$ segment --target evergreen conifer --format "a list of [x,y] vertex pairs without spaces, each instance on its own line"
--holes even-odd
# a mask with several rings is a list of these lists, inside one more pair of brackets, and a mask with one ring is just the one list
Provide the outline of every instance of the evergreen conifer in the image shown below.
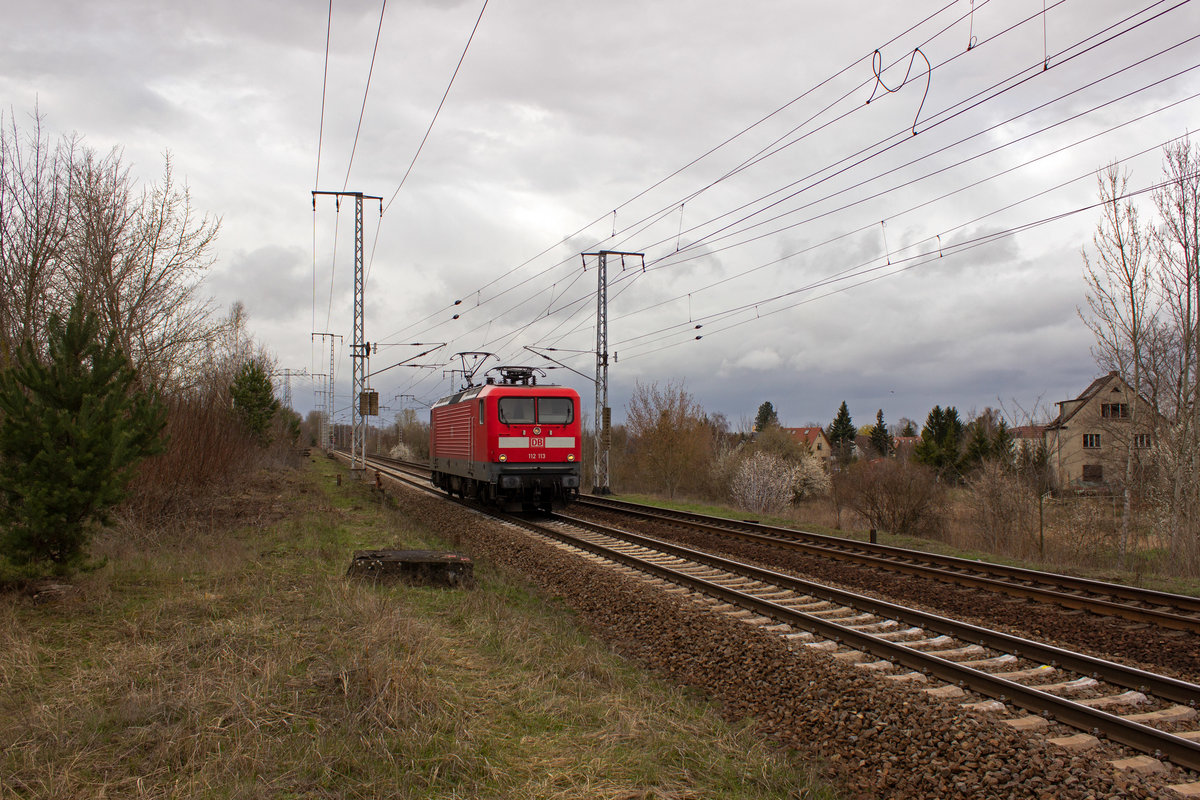
[[779,425],[778,415],[770,401],[765,401],[759,406],[754,425],[754,432],[761,432],[771,425]]
[[941,479],[956,482],[961,478],[960,465],[964,427],[958,416],[956,408],[935,406],[930,412],[921,434],[922,440],[914,447],[913,460],[931,467],[937,471]]
[[833,421],[826,432],[834,455],[842,464],[848,463],[853,453],[857,431],[850,416],[846,402],[843,401]]
[[164,448],[160,435],[166,420],[166,410],[153,391],[139,390],[136,374],[111,332],[102,337],[95,314],[85,313],[82,298],[76,299],[66,320],[52,315],[47,328],[47,351],[43,360],[29,340],[17,352],[15,364],[0,373],[0,527],[0,555],[32,575],[47,568],[60,573],[80,565],[94,524],[107,524],[109,510],[120,502],[138,461]]
[[267,371],[262,365],[254,361],[248,361],[242,365],[230,388],[230,392],[236,411],[249,431],[265,446],[270,440],[270,426],[280,406],[280,402],[274,397],[274,389]]
[[876,423],[871,429],[869,435],[872,446],[879,455],[883,457],[889,456],[894,449],[894,441],[884,422],[881,408],[877,413],[877,418]]

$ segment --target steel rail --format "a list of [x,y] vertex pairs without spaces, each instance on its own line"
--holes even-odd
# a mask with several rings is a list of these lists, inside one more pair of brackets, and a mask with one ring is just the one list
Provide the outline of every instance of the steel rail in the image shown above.
[[[711,582],[521,518],[503,515],[502,519],[617,562],[697,590],[781,622],[786,623],[983,694],[1056,719],[1078,729],[1099,731],[1110,739],[1170,760],[1181,767],[1200,771],[1200,744],[1125,718],[1083,705],[923,652],[884,640],[743,592]],[[1200,701],[1200,686],[1028,640],[813,583],[636,534],[558,515],[563,521],[659,551],[895,619],[1028,658],[1096,676],[1114,684],[1147,691],[1155,695],[1195,707]]]
[[863,595],[831,587],[772,570],[740,562],[673,543],[560,514],[556,516],[574,525],[628,541],[642,546],[841,604],[847,605],[988,647],[1104,679],[1127,688],[1150,691],[1159,696],[1200,708],[1200,689],[1198,685],[981,627]]
[[[820,534],[684,512],[665,511],[620,501],[579,498],[582,505],[625,513],[645,518],[686,524],[711,533],[733,535],[746,541],[795,549],[814,555],[831,556],[852,562],[1040,601],[1050,601],[1063,606],[1200,634],[1200,617],[1161,610],[1165,607],[1200,614],[1200,598],[1155,591],[1070,576],[928,553],[886,545],[871,544]],[[1096,597],[1083,596],[1048,588],[1009,582],[987,573],[1046,587],[1054,586],[1155,605],[1159,608],[1142,608]]]

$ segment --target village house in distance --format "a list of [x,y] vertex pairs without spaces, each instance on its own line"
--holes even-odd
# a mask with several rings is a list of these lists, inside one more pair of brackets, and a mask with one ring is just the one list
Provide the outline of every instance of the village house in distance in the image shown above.
[[[1150,402],[1143,397],[1135,399],[1135,392],[1114,370],[1093,381],[1078,397],[1056,403],[1059,414],[1049,423],[1020,426],[1011,429],[1013,449],[1045,447],[1048,465],[1053,472],[1055,486],[1062,490],[1089,489],[1121,483],[1125,480],[1126,462],[1130,447],[1134,450],[1135,469],[1140,469],[1151,457],[1154,431],[1162,422],[1162,417]],[[832,447],[823,427],[782,427],[786,432],[818,458],[826,469],[832,468]],[[893,458],[909,459],[921,436],[893,436]],[[867,453],[871,449],[860,441],[858,453]]]
[[1159,417],[1157,410],[1144,398],[1136,397],[1131,387],[1114,371],[1093,381],[1077,398],[1056,403],[1059,408],[1059,415],[1044,427],[1042,436],[1048,453],[1048,462],[1055,471],[1058,486],[1063,489],[1124,481],[1127,455],[1132,446],[1137,462],[1148,458],[1152,444],[1152,432]]
[[822,427],[816,426],[812,427],[786,427],[782,429],[792,436],[795,440],[808,448],[809,452],[818,457],[822,465],[828,468],[829,462],[832,457],[832,447]]

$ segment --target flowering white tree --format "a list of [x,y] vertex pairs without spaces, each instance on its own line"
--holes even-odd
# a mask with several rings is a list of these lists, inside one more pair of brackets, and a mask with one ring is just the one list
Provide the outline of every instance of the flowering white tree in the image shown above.
[[759,513],[775,512],[787,506],[793,498],[797,468],[783,459],[770,453],[756,452],[743,461],[734,475],[730,490],[734,501],[747,510]]
[[816,497],[828,496],[832,488],[832,482],[820,459],[815,454],[806,451],[794,468],[794,496],[797,501],[805,500]]

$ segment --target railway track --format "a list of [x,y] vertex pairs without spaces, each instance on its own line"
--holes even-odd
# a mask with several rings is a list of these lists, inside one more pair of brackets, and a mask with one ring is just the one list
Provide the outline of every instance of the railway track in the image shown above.
[[556,515],[549,524],[503,515],[506,521],[595,556],[639,571],[758,617],[758,622],[803,647],[829,651],[830,656],[880,674],[884,680],[926,682],[934,678],[946,684],[930,691],[949,700],[971,691],[994,700],[967,704],[972,710],[1001,711],[1011,705],[1029,712],[1008,722],[1018,729],[1042,729],[1054,720],[1084,732],[1062,746],[1082,746],[1094,733],[1190,770],[1200,771],[1200,729],[1171,732],[1197,724],[1200,686],[1093,657],[829,587],[707,553],[565,515]]
[[[1016,729],[1039,730],[1058,722],[1081,732],[1052,740],[1070,749],[1096,745],[1100,736],[1144,754],[1140,759],[1165,759],[1187,770],[1200,771],[1200,724],[1197,720],[1200,686],[1176,679],[811,582],[678,545],[566,515],[543,522],[507,515],[494,515],[563,547],[640,573],[653,582],[672,585],[671,591],[685,592],[787,638],[794,646],[817,650],[892,682],[944,683],[927,691],[952,702],[970,691],[989,699],[963,703],[966,709],[1013,715],[1004,721]],[[427,491],[420,472],[376,463],[391,476]]]
[[[899,573],[906,574],[1024,599],[1165,628],[1200,634],[1200,598],[1077,577],[943,555],[743,521],[653,507],[616,499],[584,496],[578,499],[576,506],[683,527],[687,529]],[[421,465],[385,460],[421,475]]]
[[934,580],[1123,619],[1169,629],[1200,633],[1200,598],[1155,591],[1135,587],[952,557],[760,524],[663,509],[607,498],[583,497],[577,503],[581,507],[674,525],[697,531],[894,572],[914,575]]

